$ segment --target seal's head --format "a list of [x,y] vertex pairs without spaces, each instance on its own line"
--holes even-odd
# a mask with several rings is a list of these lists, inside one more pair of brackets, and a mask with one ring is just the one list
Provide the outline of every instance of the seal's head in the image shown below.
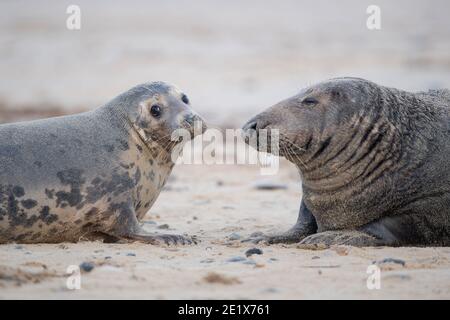
[[[162,146],[171,146],[176,137],[180,137],[179,131],[186,132],[189,139],[201,134],[206,130],[206,126],[203,120],[196,112],[191,109],[189,98],[176,87],[164,82],[152,82],[139,85],[122,94],[113,101],[113,105],[120,105],[120,110],[125,110],[128,120],[146,143],[157,143]],[[181,133],[184,143],[186,134]]]
[[[276,128],[279,133],[279,154],[297,163],[305,159],[317,158],[330,145],[337,147],[342,143],[346,143],[351,140],[344,138],[349,135],[353,135],[356,129],[363,131],[364,125],[358,122],[372,123],[367,119],[378,113],[375,107],[380,87],[368,81],[357,78],[335,78],[304,89],[299,94],[278,103],[254,117],[245,124],[243,128],[246,137],[260,133],[265,128],[269,138]],[[266,150],[261,150],[259,144],[257,148],[261,151],[271,151],[271,146],[269,142]],[[359,127],[352,130],[353,125]]]

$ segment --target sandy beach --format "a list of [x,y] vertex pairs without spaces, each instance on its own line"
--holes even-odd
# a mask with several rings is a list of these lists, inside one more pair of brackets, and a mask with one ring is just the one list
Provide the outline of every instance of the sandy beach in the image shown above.
[[[378,1],[383,13],[382,29],[373,33],[365,27],[367,2],[363,1],[334,2],[330,1],[234,1],[76,1],[82,9],[82,28],[78,32],[65,29],[67,2],[41,1],[2,1],[0,7],[0,123],[41,118],[93,109],[138,83],[154,80],[165,80],[176,84],[188,94],[194,109],[213,125],[222,128],[239,128],[251,116],[293,94],[306,85],[337,76],[358,76],[386,85],[413,91],[443,87],[450,88],[450,35],[449,5],[447,1]],[[109,244],[98,242],[29,245],[9,244],[0,246],[0,299],[363,299],[450,299],[450,248],[358,248],[343,246],[304,249],[294,245],[258,245],[240,242],[254,232],[268,233],[287,230],[296,222],[301,196],[301,182],[293,164],[283,161],[277,175],[262,177],[258,165],[178,165],[160,196],[145,218],[144,225],[147,230],[195,235],[200,241],[197,245],[165,247],[142,244]],[[69,290],[67,267],[84,265],[80,290]],[[380,289],[368,289],[368,268],[377,265],[381,273]],[[254,247],[263,252],[246,257],[246,251]],[[262,190],[261,184],[273,185],[275,190]]]
[[[96,242],[26,245],[0,245],[0,298],[41,299],[268,299],[352,299],[446,299],[450,298],[450,248],[358,248],[343,246],[308,251],[293,245],[253,245],[239,241],[255,231],[270,232],[286,230],[295,222],[301,193],[297,174],[291,164],[284,162],[278,175],[262,180],[258,168],[254,166],[177,166],[171,180],[146,218],[144,226],[148,230],[196,235],[200,241],[198,245],[169,247],[140,244],[107,244]],[[70,290],[66,287],[68,265],[80,266],[84,262],[95,268],[81,274],[81,290]],[[369,290],[367,286],[367,268],[375,262],[381,270],[380,289]],[[269,183],[285,188],[277,190],[259,190],[258,186]],[[262,254],[246,257],[245,252],[254,247],[262,250]]]

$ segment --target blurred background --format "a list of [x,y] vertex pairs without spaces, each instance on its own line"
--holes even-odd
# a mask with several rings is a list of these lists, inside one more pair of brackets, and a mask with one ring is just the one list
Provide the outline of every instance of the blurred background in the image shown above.
[[[263,1],[214,0],[126,1],[16,1],[1,0],[0,7],[0,122],[37,118],[92,109],[108,101],[118,94],[141,82],[162,80],[174,83],[187,93],[195,109],[213,124],[224,127],[240,127],[249,117],[276,102],[296,93],[300,88],[328,78],[339,76],[354,76],[366,78],[381,84],[415,91],[450,86],[450,2],[446,0],[439,1],[411,0],[404,1],[356,0],[332,1],[267,0]],[[81,30],[66,29],[67,7],[76,3],[81,9]],[[367,7],[373,3],[381,8],[381,30],[367,30]]]

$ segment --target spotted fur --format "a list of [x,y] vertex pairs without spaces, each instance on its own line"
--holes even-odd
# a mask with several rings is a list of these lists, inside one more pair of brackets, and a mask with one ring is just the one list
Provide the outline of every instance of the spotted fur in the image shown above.
[[[103,235],[110,238],[136,240],[152,243],[190,242],[189,238],[173,235],[160,235],[150,234],[141,229],[139,222],[156,200],[174,165],[171,152],[175,145],[170,138],[172,131],[181,128],[189,129],[193,137],[192,126],[187,126],[186,118],[201,119],[184,100],[185,95],[173,86],[162,82],[154,82],[139,85],[120,95],[102,107],[86,113],[40,120],[0,125],[0,243],[11,242],[29,243],[74,241],[93,238]],[[149,112],[149,108],[156,103],[162,107],[163,113],[157,120]]]

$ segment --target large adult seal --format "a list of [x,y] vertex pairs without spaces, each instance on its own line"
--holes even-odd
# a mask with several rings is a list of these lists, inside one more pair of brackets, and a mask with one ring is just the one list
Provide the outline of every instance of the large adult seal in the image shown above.
[[161,82],[153,82],[136,86],[95,110],[79,114],[26,122],[0,125],[0,242],[36,243],[40,242],[53,243],[66,241],[75,242],[83,238],[90,239],[104,236],[109,239],[137,240],[148,243],[190,243],[192,238],[175,235],[149,233],[142,229],[139,222],[156,200],[172,169],[176,158],[171,152],[184,141],[171,140],[174,129],[187,129],[190,138],[194,136],[194,122],[202,119],[190,108],[187,96],[171,85]]
[[252,131],[278,129],[280,138],[280,154],[298,166],[302,179],[303,198],[297,223],[288,232],[279,235],[254,237],[255,241],[265,240],[270,243],[335,244],[345,244],[359,246],[439,245],[450,246],[450,90],[433,90],[426,92],[412,93],[385,87],[359,78],[337,78],[306,88],[296,95],[273,106],[249,121],[243,128],[251,135]]

